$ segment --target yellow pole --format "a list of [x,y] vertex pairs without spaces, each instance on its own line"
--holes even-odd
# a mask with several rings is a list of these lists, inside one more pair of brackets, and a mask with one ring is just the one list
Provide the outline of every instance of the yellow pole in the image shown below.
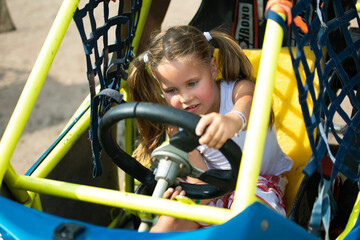
[[18,177],[13,184],[14,188],[36,192],[44,194],[62,197],[82,201],[96,203],[121,208],[164,215],[170,215],[175,217],[214,224],[221,224],[230,219],[231,217],[230,210],[226,209],[194,204],[190,199],[191,203],[184,203],[180,201],[175,201],[159,198],[153,198],[149,196],[135,194],[83,185],[59,181],[32,177],[22,175],[18,175]]
[[[124,132],[124,149],[127,154],[132,155],[132,153],[134,149],[135,135],[134,128],[133,119],[125,119]],[[123,186],[123,190],[126,192],[134,192],[134,178],[132,178],[129,174],[125,173],[124,178]],[[126,101],[130,100],[128,98],[129,96],[127,92],[124,88],[122,92],[124,95],[125,102]]]
[[79,0],[64,0],[52,26],[28,79],[7,127],[1,140],[0,145],[0,187],[6,171],[9,165],[12,154],[19,139],[42,86],[52,62],[58,49],[79,2]]
[[[133,45],[134,49],[133,51],[136,55],[137,51],[137,50],[142,34],[146,21],[147,17],[152,1],[153,0],[143,0],[141,8],[140,17],[137,28],[135,36],[133,40]],[[125,126],[124,137],[125,141],[124,145],[125,149],[124,148],[125,152],[131,155],[134,149],[134,124],[132,119],[126,119],[125,122]],[[124,181],[124,191],[129,192],[134,192],[134,180],[131,176],[126,173],[125,172]],[[127,88],[126,86],[121,90],[124,90],[123,93],[126,101],[128,101],[128,97]]]
[[260,172],[261,162],[266,134],[269,122],[275,76],[278,60],[283,38],[283,32],[279,24],[272,20],[268,20],[266,28],[264,41],[255,90],[252,105],[247,133],[245,141],[244,148],[234,201],[232,205],[233,214],[236,215],[242,211],[257,200],[255,193],[257,181]]
[[140,13],[140,17],[134,39],[133,40],[134,51],[132,51],[136,54],[137,53],[137,49],[141,38],[142,33],[147,17],[151,4],[152,0],[143,0]]
[[360,210],[360,192],[359,192],[356,200],[352,211],[350,215],[346,226],[344,230],[336,239],[339,240],[344,239],[351,230],[355,225],[356,221],[357,222]]
[[9,164],[7,171],[4,177],[4,182],[5,180],[10,191],[18,202],[28,206],[31,206],[33,200],[28,192],[23,190],[15,189],[13,187],[13,182],[14,184],[17,180],[18,176],[13,168],[11,164]]

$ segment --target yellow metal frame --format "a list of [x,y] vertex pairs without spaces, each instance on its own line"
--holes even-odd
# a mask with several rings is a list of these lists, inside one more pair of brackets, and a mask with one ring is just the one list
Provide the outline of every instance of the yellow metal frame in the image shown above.
[[339,235],[337,239],[340,240],[340,239],[344,239],[346,236],[355,225],[356,222],[358,218],[358,216],[360,212],[360,191],[359,193],[356,200],[354,205],[348,221],[346,226],[343,232]]
[[247,128],[248,133],[245,140],[243,155],[241,163],[237,186],[241,186],[242,191],[239,191],[239,187],[237,187],[234,201],[232,205],[232,208],[235,214],[242,211],[257,200],[255,193],[257,181],[259,175],[264,144],[270,116],[272,97],[278,60],[282,44],[283,34],[283,30],[279,24],[272,20],[268,20],[263,44],[262,53],[254,96],[252,105],[257,107],[251,107],[248,129]]
[[[75,121],[76,123],[67,131],[62,139],[46,157],[40,166],[35,169],[30,176],[19,175],[14,170],[10,162],[11,157],[35,102],[48,71],[80,0],[64,0],[26,84],[16,107],[0,143],[0,188],[3,179],[18,201],[24,204],[41,210],[41,205],[36,193],[46,194],[88,202],[129,209],[141,212],[148,212],[214,224],[221,224],[238,214],[257,200],[255,193],[257,178],[259,174],[262,152],[266,132],[269,120],[277,61],[281,49],[283,32],[280,26],[271,19],[267,24],[261,61],[253,101],[254,108],[252,108],[249,121],[248,132],[244,148],[242,161],[233,204],[231,210],[162,199],[157,199],[145,196],[129,193],[131,186],[126,186],[124,192],[46,179],[46,177],[70,149],[76,141],[89,126],[90,113],[89,108],[89,97],[86,98],[68,124],[65,129]],[[151,2],[151,0],[144,0],[137,32],[134,41],[135,52],[138,44]],[[132,149],[133,129],[131,121],[126,121],[125,136],[125,150],[131,154]]]

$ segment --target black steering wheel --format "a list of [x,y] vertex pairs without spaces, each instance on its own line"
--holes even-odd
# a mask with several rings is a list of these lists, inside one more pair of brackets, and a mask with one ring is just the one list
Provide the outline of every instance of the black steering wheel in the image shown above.
[[[138,161],[123,151],[113,138],[111,128],[118,122],[124,119],[131,118],[139,118],[151,121],[158,124],[164,124],[176,126],[183,128],[183,131],[173,136],[170,140],[170,144],[186,152],[190,152],[199,145],[198,141],[199,137],[195,133],[195,128],[200,118],[199,116],[185,111],[162,105],[144,102],[133,102],[121,104],[110,109],[103,117],[100,122],[98,134],[101,146],[115,164],[128,174],[142,183],[152,188],[156,185],[153,172],[139,163]],[[204,172],[197,178],[207,184],[199,185],[182,182],[179,184],[186,193],[189,198],[198,199],[209,199],[221,196],[235,189],[236,182],[242,154],[240,147],[230,139],[220,148],[221,153],[226,157],[231,166],[231,170],[209,170]]]

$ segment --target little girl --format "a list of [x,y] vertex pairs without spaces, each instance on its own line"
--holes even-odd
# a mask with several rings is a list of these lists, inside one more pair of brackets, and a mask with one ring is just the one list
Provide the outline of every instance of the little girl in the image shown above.
[[[218,149],[230,138],[243,148],[254,89],[255,79],[252,74],[252,65],[238,44],[228,35],[219,31],[213,31],[204,33],[193,27],[185,25],[170,28],[153,37],[148,50],[137,58],[133,63],[128,78],[132,100],[165,104],[175,108],[184,110],[202,116],[195,130],[199,138],[200,146],[188,154],[189,161],[196,167],[204,170],[213,169],[231,170],[230,164]],[[256,194],[277,212],[285,216],[286,214],[282,199],[287,181],[281,174],[292,168],[292,160],[283,153],[278,144],[275,131],[273,113],[271,115],[262,161],[260,176],[258,182]],[[134,153],[134,157],[145,164],[149,163],[150,153],[165,140],[166,134],[170,137],[179,131],[177,127],[160,125],[144,120],[137,120],[137,125],[140,135],[139,145]],[[188,230],[203,227],[201,223],[165,216],[160,216],[157,224],[151,230],[155,232]],[[226,208],[230,208],[233,199],[234,191],[220,198],[200,201],[204,204]],[[178,195],[185,195],[181,188],[169,188],[164,194],[164,198],[174,199]],[[189,178],[188,181],[195,184],[201,184],[200,180]],[[223,79],[217,80],[218,66]],[[219,50],[216,59],[214,55],[215,45]]]

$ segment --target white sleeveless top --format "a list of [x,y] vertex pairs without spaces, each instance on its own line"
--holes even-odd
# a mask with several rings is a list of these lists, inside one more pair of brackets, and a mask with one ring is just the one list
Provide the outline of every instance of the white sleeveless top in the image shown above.
[[[262,162],[260,171],[260,175],[274,175],[278,176],[282,173],[291,169],[293,163],[291,159],[282,151],[277,141],[275,127],[274,125],[272,128],[268,128],[266,137],[265,141],[264,150],[262,158]],[[227,160],[219,150],[211,148],[207,149],[205,145],[201,145],[197,148],[203,156],[208,169],[213,169],[230,170],[231,166]],[[232,110],[235,104],[232,101],[232,95],[234,86],[237,81],[232,81],[228,82],[224,80],[221,80],[220,87],[220,94],[221,98],[220,103],[220,109],[219,113],[224,115]],[[241,150],[243,150],[246,133],[248,131],[243,131],[239,133],[239,135],[232,138],[233,141],[240,146]]]

